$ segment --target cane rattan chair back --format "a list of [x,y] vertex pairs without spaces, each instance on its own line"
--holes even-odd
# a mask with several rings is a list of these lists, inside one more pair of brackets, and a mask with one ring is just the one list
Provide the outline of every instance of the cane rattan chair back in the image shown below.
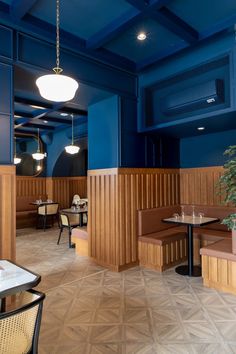
[[42,293],[32,290],[24,292],[21,295],[20,307],[18,302],[16,308],[7,312],[0,313],[0,353],[9,354],[26,354],[30,353],[35,354],[38,352],[38,340],[41,320],[43,301],[46,296]]

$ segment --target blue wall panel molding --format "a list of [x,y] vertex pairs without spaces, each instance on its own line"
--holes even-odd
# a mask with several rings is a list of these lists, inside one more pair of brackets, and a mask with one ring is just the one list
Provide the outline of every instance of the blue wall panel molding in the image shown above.
[[119,166],[119,96],[113,96],[109,98],[92,105],[88,109],[88,169],[112,168]]
[[214,166],[222,166],[225,162],[225,156],[222,155],[226,149],[229,145],[236,145],[236,130],[231,130],[229,131],[225,131],[218,133],[202,135],[200,136],[181,139],[180,144],[180,167],[183,168],[203,167]]
[[[95,87],[107,90],[114,93],[130,97],[137,97],[137,77],[124,71],[99,63],[75,53],[65,50],[61,50],[61,62],[66,74],[71,75],[80,81]],[[55,46],[46,42],[18,32],[17,41],[17,61],[20,63],[29,65],[49,71],[55,66]],[[44,56],[40,54],[44,52]]]
[[13,59],[13,30],[10,29],[6,27],[0,25],[0,58],[5,59]]
[[0,164],[11,164],[13,161],[13,121],[12,117],[13,107],[13,100],[12,102],[13,94],[13,79],[12,66],[4,63],[0,63],[0,93],[1,91],[0,100],[0,128],[1,126],[0,133]]

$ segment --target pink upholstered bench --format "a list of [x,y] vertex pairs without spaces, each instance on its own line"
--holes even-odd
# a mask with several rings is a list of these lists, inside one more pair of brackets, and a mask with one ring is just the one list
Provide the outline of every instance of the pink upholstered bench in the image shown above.
[[75,243],[75,249],[77,254],[81,256],[88,256],[88,235],[87,230],[85,227],[84,229],[74,228],[72,231],[72,233],[71,238],[73,243]]

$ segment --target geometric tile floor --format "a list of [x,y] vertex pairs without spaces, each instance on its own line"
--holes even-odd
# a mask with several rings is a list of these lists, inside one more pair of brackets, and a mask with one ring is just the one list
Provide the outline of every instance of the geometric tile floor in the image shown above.
[[75,255],[74,249],[68,249],[66,231],[64,238],[58,247],[56,243],[59,229],[52,229],[45,232],[27,229],[17,231],[17,262],[42,275],[42,280],[37,289],[46,293],[46,299],[44,305],[39,345],[39,354],[136,354],[166,353],[181,354],[189,353],[214,354],[236,353],[236,296],[203,287],[201,278],[192,278],[180,276],[172,269],[162,273],[138,267],[119,273],[113,273],[97,265],[88,258]]

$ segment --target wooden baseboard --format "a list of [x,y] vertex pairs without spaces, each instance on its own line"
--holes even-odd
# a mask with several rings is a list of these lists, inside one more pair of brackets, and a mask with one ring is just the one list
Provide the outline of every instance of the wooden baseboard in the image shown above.
[[131,264],[121,265],[114,265],[108,264],[99,260],[96,259],[92,257],[90,258],[97,264],[106,268],[111,271],[115,272],[119,272],[124,271],[128,269],[139,265],[139,263],[138,261],[130,263]]

